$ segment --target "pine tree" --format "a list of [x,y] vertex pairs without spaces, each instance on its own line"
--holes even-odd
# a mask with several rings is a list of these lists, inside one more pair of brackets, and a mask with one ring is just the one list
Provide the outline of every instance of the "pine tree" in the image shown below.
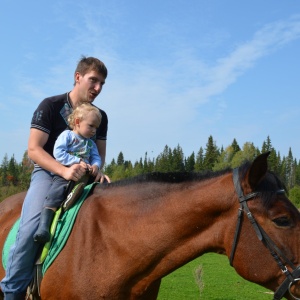
[[197,154],[196,158],[195,167],[195,171],[199,172],[204,170],[204,151],[202,147],[201,146]]
[[280,163],[279,158],[276,153],[275,149],[272,147],[270,154],[268,158],[268,163],[269,169],[277,174],[279,174],[280,167]]
[[120,152],[117,159],[117,165],[120,165],[118,166],[124,165],[124,156],[122,152]]
[[178,144],[176,148],[173,149],[172,154],[172,167],[170,171],[176,172],[180,172],[184,171],[184,157],[182,148]]
[[7,178],[8,182],[14,185],[17,185],[19,175],[17,162],[16,161],[13,155],[9,161],[8,167],[8,171]]
[[209,136],[208,141],[206,145],[204,160],[203,165],[204,163],[204,169],[207,170],[212,170],[217,160],[219,153],[218,149],[214,141],[212,136]]
[[286,160],[286,170],[285,168],[286,176],[286,182],[288,189],[292,188],[294,186],[295,182],[295,174],[294,161],[292,153],[291,148],[289,148],[289,152],[287,157]]
[[166,145],[164,148],[163,152],[161,154],[160,153],[156,159],[155,168],[156,171],[163,172],[167,172],[172,171],[172,150]]
[[[300,160],[297,162],[295,158],[295,187],[296,185],[300,187]],[[300,199],[299,200],[300,202]]]
[[8,185],[7,177],[8,173],[8,164],[9,166],[8,157],[6,153],[5,155],[2,162],[1,167],[1,185],[4,186]]
[[241,150],[240,147],[237,142],[235,138],[234,137],[232,144],[231,145],[233,153],[233,155]]
[[187,158],[185,161],[185,169],[187,172],[191,172],[195,170],[195,154],[193,151],[192,154],[188,157]]
[[145,154],[143,168],[143,173],[148,173],[149,171],[148,164],[147,151]]
[[273,149],[270,137],[268,136],[267,135],[267,140],[263,142],[263,143],[261,151],[263,153],[270,151],[274,150]]

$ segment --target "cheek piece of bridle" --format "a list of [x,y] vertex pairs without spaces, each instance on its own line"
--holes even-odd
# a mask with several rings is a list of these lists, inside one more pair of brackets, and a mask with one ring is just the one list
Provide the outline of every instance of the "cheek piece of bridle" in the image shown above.
[[[286,278],[277,289],[274,294],[274,300],[278,300],[282,299],[284,295],[288,290],[290,294],[294,299],[299,300],[300,298],[295,297],[291,292],[291,286],[299,281],[300,281],[300,265],[297,267],[291,262],[275,244],[259,224],[258,224],[248,208],[247,201],[253,199],[258,196],[259,192],[254,192],[244,195],[240,183],[239,176],[239,172],[238,168],[233,170],[233,180],[236,192],[238,194],[240,206],[238,213],[238,219],[233,243],[230,258],[230,265],[233,266],[233,260],[239,236],[243,214],[244,211],[255,231],[258,238],[265,246],[270,252],[279,267],[286,276]],[[286,192],[283,190],[279,190],[275,193],[282,194]],[[291,272],[288,270],[287,265],[294,271]]]

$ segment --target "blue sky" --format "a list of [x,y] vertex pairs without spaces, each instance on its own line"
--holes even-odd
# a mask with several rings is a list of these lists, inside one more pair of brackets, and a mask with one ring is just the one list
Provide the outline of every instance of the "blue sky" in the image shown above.
[[109,118],[109,126],[107,146],[107,159],[108,163],[122,151],[126,160],[136,161],[147,152],[149,157],[155,157],[163,151],[165,144],[174,149],[179,143],[187,157],[205,147],[209,136],[213,136],[217,146],[227,148],[235,138],[241,147],[248,141],[260,148],[269,135],[274,148],[286,157],[291,146],[294,158],[300,159],[299,123],[300,119],[300,86],[299,82],[300,62],[300,0],[266,0],[262,1],[212,0],[115,1],[92,0],[78,1],[22,1],[16,2],[2,0],[0,13],[1,62],[0,83],[0,112],[2,128],[0,135],[0,161],[6,153],[10,158],[13,154],[19,163],[26,149],[32,114],[40,101],[46,97],[63,93],[72,89],[74,69],[81,55],[95,56],[104,61],[108,68],[109,74],[103,90],[94,103],[106,111]]

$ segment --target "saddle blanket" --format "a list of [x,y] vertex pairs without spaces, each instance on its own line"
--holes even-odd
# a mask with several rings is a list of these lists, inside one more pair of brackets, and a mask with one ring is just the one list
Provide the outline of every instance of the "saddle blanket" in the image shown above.
[[[75,221],[77,215],[81,206],[86,198],[93,189],[96,183],[92,183],[84,187],[83,193],[74,205],[64,212],[57,222],[56,229],[50,246],[47,254],[44,260],[42,269],[43,275],[49,267],[63,248],[68,239]],[[2,253],[2,263],[5,270],[9,253],[10,247],[14,244],[19,226],[19,218],[13,226],[10,231],[4,245]]]

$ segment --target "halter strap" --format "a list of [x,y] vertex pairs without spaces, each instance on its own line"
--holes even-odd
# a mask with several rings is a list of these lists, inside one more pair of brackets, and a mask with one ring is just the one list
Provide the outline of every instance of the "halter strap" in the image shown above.
[[240,231],[242,219],[243,217],[243,212],[244,210],[250,222],[253,226],[257,235],[259,240],[262,241],[262,236],[261,232],[258,227],[256,222],[249,209],[247,203],[248,200],[255,198],[258,194],[258,192],[253,192],[246,195],[244,195],[243,191],[240,184],[239,174],[239,170],[240,169],[236,168],[233,171],[233,180],[236,192],[239,198],[240,208],[238,212],[238,219],[235,232],[232,248],[230,256],[230,263],[231,267],[233,264],[233,260],[237,245],[237,243]]
[[[276,245],[273,241],[267,234],[262,227],[258,224],[248,208],[247,201],[257,197],[260,192],[252,192],[245,195],[244,194],[240,184],[239,169],[235,168],[233,171],[233,180],[236,192],[239,198],[240,207],[238,211],[238,219],[235,232],[232,248],[230,256],[230,265],[233,266],[233,260],[236,249],[239,236],[240,232],[241,224],[243,216],[243,212],[245,212],[250,222],[254,228],[258,238],[265,246],[270,252],[279,267],[286,276],[286,278],[279,287],[274,294],[274,300],[280,300],[288,290],[294,299],[298,299],[293,296],[290,290],[291,287],[295,282],[300,280],[300,265],[296,268],[294,265],[284,254]],[[287,264],[293,269],[292,273],[287,269],[286,264]],[[276,194],[284,193],[284,190],[278,190]]]

